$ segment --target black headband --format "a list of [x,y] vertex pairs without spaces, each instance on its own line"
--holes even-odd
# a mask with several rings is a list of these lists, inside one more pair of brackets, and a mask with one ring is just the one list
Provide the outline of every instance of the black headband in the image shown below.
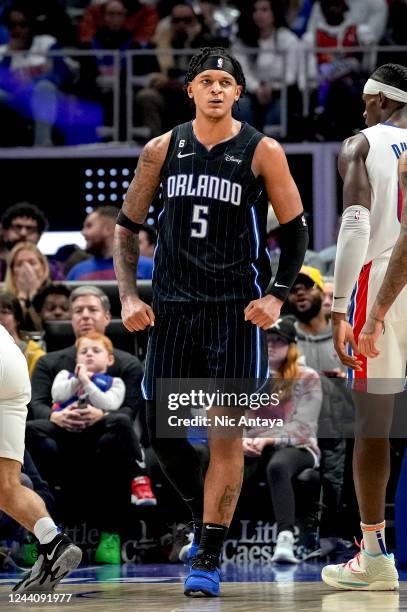
[[191,81],[200,73],[207,70],[221,70],[226,72],[232,75],[239,84],[236,73],[235,68],[233,64],[230,59],[224,56],[220,55],[210,55],[205,61],[197,66],[191,76],[192,76]]

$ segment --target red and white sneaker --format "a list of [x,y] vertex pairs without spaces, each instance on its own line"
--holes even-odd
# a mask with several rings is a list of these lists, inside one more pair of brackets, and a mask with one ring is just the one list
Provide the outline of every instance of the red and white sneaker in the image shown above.
[[359,551],[354,558],[343,564],[325,566],[322,571],[321,577],[326,584],[337,589],[371,591],[389,591],[399,589],[398,573],[396,568],[393,554],[384,554],[372,555],[366,552],[362,541]]
[[131,485],[132,494],[131,495],[131,503],[132,503],[138,506],[157,506],[157,500],[155,497],[151,487],[151,482],[149,476],[140,476],[133,479]]

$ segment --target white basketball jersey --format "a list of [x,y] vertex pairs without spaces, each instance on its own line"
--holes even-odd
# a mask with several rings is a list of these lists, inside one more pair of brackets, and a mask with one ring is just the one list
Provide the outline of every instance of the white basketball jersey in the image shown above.
[[370,238],[365,264],[381,256],[386,255],[390,256],[393,248],[399,236],[400,230],[401,206],[401,196],[398,184],[398,160],[402,151],[407,150],[407,130],[390,124],[379,124],[361,131],[369,142],[370,147],[366,162],[366,166],[371,187]]

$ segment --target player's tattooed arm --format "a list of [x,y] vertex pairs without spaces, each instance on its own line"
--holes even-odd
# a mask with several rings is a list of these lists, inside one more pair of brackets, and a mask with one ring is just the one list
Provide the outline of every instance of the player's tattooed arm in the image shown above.
[[383,282],[371,311],[371,315],[376,318],[382,320],[392,304],[407,283],[407,151],[400,156],[398,169],[399,173],[399,182],[402,195],[402,213],[400,234],[393,250]]
[[[145,329],[148,325],[153,326],[155,317],[152,308],[137,297],[136,275],[139,256],[139,235],[120,225],[116,224],[113,248],[114,265],[122,307],[122,320],[125,327],[130,331],[139,331]],[[136,224],[142,224],[145,220],[150,206],[160,183],[161,171],[168,149],[171,133],[167,133],[150,141],[144,148],[140,156],[135,175],[129,187],[123,206],[123,213]]]
[[[133,179],[129,187],[124,201],[122,210],[127,217],[135,223],[140,224],[144,223],[149,209],[160,183],[160,172],[167,153],[171,133],[167,133],[148,142],[141,153]],[[136,295],[136,274],[139,255],[139,235],[120,225],[116,224],[113,249],[114,263],[121,299]]]

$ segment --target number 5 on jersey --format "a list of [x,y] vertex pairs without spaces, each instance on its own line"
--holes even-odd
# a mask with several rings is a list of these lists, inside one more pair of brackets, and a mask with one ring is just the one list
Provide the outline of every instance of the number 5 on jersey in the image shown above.
[[193,209],[192,222],[197,227],[192,227],[191,232],[191,237],[198,238],[202,238],[206,237],[208,228],[208,221],[206,217],[208,214],[209,207],[202,205],[194,205]]

